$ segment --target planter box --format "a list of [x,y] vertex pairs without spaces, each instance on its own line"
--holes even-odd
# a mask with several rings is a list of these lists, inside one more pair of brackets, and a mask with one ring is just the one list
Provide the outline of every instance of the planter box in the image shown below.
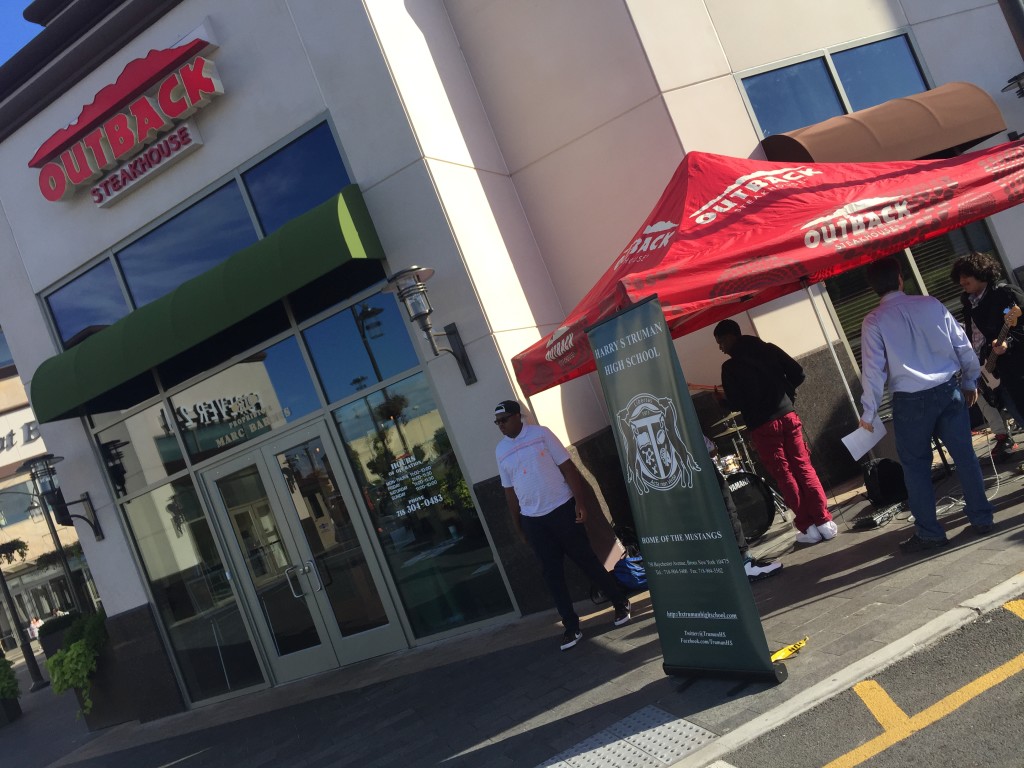
[[[119,667],[110,640],[101,649],[97,659],[97,670],[93,673],[90,693],[93,703],[92,711],[83,717],[90,731],[100,730],[137,719],[137,698],[139,694],[134,683],[134,678]],[[81,700],[79,696],[79,704],[81,708]]]
[[18,699],[0,699],[0,727],[19,718],[23,714]]
[[39,638],[38,642],[44,654],[47,659],[53,656],[54,654],[62,649],[64,639],[67,629],[63,629],[56,632],[45,635]]

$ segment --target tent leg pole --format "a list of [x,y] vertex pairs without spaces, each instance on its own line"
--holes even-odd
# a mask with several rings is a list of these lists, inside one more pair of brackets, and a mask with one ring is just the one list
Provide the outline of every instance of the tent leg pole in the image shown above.
[[816,303],[815,298],[812,293],[808,282],[805,278],[801,280],[807,294],[828,348],[834,361],[840,377],[845,389],[856,419],[859,421],[861,415],[839,359],[836,353],[834,346],[831,342],[830,336]]

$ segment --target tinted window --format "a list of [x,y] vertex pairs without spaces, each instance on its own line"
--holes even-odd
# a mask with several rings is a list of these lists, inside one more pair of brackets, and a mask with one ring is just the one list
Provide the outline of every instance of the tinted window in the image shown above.
[[197,701],[263,683],[264,678],[244,624],[235,595],[198,495],[190,479],[186,478],[163,486],[124,504],[125,516],[135,541],[153,597],[153,605],[162,623],[191,700]]
[[257,236],[237,185],[232,181],[116,254],[136,306],[142,306],[170,292],[188,280],[205,272],[241,249],[256,242]]
[[443,421],[424,375],[420,373],[348,403],[333,413],[346,444],[346,452],[370,514],[374,529],[417,638],[508,612],[512,607]]
[[844,113],[844,108],[832,80],[824,59],[818,58],[743,79],[744,86],[756,115],[764,136],[782,133],[813,124]]
[[8,344],[2,330],[0,330],[0,377],[4,377],[13,376],[16,372],[14,365],[13,357]]
[[337,401],[415,366],[418,361],[406,328],[403,316],[393,296],[389,294],[378,294],[320,322],[305,331],[303,335],[329,402]]
[[109,260],[105,260],[47,297],[48,303],[63,344],[67,348],[81,341],[91,333],[106,327],[128,314],[129,308],[116,278],[113,265]]
[[172,398],[173,416],[182,435],[187,451],[194,462],[201,461],[244,442],[286,425],[320,407],[313,384],[295,338],[290,337],[190,387]]
[[271,233],[287,222],[327,200],[350,183],[332,134],[328,125],[323,123],[281,149],[244,174],[243,179],[265,235]]
[[38,512],[39,510],[34,491],[31,483],[26,482],[0,489],[0,529],[30,519],[34,511]]
[[853,111],[864,109],[897,98],[925,91],[927,88],[906,36],[900,36],[832,54],[832,59]]
[[183,469],[185,465],[177,440],[173,432],[173,422],[168,419],[165,407],[159,403],[96,435],[98,446],[113,487],[118,497],[134,494],[165,479],[169,475]]

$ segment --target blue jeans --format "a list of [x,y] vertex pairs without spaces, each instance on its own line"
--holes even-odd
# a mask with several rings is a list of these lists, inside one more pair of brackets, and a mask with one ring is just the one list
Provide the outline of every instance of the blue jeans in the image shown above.
[[952,456],[965,498],[965,512],[972,524],[987,525],[992,523],[993,507],[986,498],[980,465],[972,445],[969,413],[955,377],[944,384],[920,392],[910,393],[898,392],[893,394],[893,421],[896,449],[903,467],[910,508],[915,518],[917,535],[923,539],[946,539],[945,529],[937,520],[931,470],[932,460],[932,435],[937,436]]

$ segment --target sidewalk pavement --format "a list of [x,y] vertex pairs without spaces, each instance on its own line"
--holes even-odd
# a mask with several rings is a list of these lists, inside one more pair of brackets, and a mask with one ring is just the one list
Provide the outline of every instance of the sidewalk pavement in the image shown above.
[[[787,662],[789,679],[780,685],[665,677],[648,594],[635,598],[633,623],[614,629],[611,608],[582,602],[584,641],[566,653],[558,650],[559,625],[552,610],[454,638],[146,724],[131,723],[91,735],[74,717],[75,699],[46,690],[21,696],[25,716],[0,730],[0,755],[17,768],[120,766],[149,767],[374,766],[652,766],[704,766],[852,684],[979,615],[982,610],[1024,592],[1024,476],[1013,466],[1000,465],[999,483],[991,465],[984,467],[997,509],[997,530],[988,537],[977,537],[955,507],[941,516],[952,540],[950,547],[922,555],[900,555],[896,546],[913,528],[898,518],[877,530],[853,531],[837,516],[841,533],[834,540],[794,550],[791,529],[779,520],[753,554],[780,557],[786,566],[780,575],[751,585],[771,651],[808,636],[807,646]],[[832,498],[847,518],[854,510],[856,491]],[[937,496],[959,492],[953,477],[937,484]],[[802,731],[800,739],[814,738],[814,729]]]

